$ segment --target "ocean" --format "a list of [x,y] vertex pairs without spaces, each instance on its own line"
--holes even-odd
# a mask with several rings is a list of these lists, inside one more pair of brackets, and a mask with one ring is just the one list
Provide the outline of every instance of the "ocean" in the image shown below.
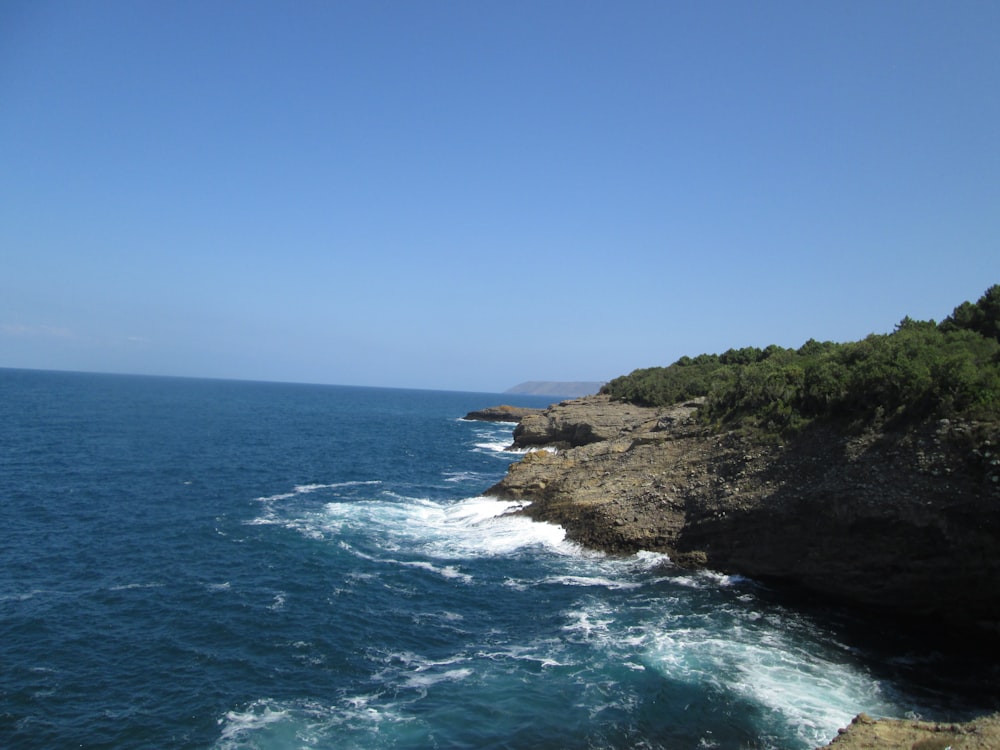
[[935,647],[932,633],[910,634],[889,623],[856,620],[831,603],[792,600],[750,579],[673,568],[661,554],[608,557],[571,544],[557,526],[531,522],[507,502],[481,497],[519,455],[505,451],[513,425],[464,421],[465,412],[500,403],[543,407],[543,397],[9,370],[0,370],[0,746],[4,748],[634,748],[811,748],[827,742],[858,713],[958,720],[998,706],[1000,672],[976,651]]

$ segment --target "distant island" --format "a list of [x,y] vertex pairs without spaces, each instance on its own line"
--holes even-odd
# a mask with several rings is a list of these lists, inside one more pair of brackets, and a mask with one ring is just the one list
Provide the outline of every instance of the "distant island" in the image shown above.
[[552,396],[556,397],[575,398],[595,394],[603,387],[604,383],[600,382],[569,382],[547,381],[526,381],[504,391],[504,394]]

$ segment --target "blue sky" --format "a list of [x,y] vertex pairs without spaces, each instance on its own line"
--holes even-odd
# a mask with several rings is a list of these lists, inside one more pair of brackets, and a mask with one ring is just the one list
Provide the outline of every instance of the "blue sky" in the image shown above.
[[904,316],[940,319],[1000,279],[1000,2],[529,2],[227,1],[61,2],[6,0],[0,4],[0,366],[487,391],[500,391],[523,380],[601,380],[692,354],[748,345],[799,346],[809,338],[844,341],[890,330]]

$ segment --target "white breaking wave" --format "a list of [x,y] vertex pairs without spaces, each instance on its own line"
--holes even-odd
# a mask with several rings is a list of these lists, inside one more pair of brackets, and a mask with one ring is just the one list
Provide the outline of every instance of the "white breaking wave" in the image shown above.
[[[413,718],[398,710],[395,704],[381,700],[381,694],[348,696],[332,705],[310,700],[291,701],[279,701],[266,698],[255,701],[244,709],[229,711],[219,721],[220,737],[213,747],[217,750],[243,750],[247,748],[282,748],[323,746],[349,735],[347,747],[377,747],[392,746],[392,734],[387,744],[382,735],[383,729],[389,726],[403,727],[414,722]],[[396,730],[395,736],[400,736],[400,730]]]
[[610,617],[601,617],[600,614],[585,610],[574,610],[566,613],[569,622],[563,626],[563,630],[572,633],[579,633],[589,637],[596,633],[609,633],[609,626],[615,621]]
[[475,448],[488,452],[508,455],[512,457],[518,454],[518,451],[506,449],[512,444],[510,438],[502,440],[492,440],[475,443]]
[[525,516],[513,514],[524,505],[483,497],[475,497],[456,502],[437,502],[423,498],[409,498],[390,492],[382,492],[384,499],[352,500],[328,502],[321,509],[281,508],[279,502],[316,489],[310,489],[268,497],[264,513],[246,523],[250,525],[276,525],[295,530],[308,538],[319,540],[342,539],[347,532],[375,541],[380,548],[390,552],[402,550],[441,559],[459,559],[510,554],[529,547],[540,547],[560,554],[579,555],[580,547],[565,540],[565,530],[556,525],[536,522]]
[[481,425],[485,423],[498,426],[512,427],[516,427],[518,423],[517,421],[490,420],[486,422],[483,420],[467,419],[463,418],[457,418],[456,421],[470,424]]
[[640,588],[643,584],[635,582],[624,581],[603,577],[595,577],[575,575],[564,575],[560,576],[553,576],[543,579],[542,583],[553,584],[560,584],[569,586],[592,587],[601,587],[613,590],[632,589]]
[[474,481],[479,482],[485,480],[488,476],[480,472],[470,471],[461,471],[457,472],[447,472],[443,475],[446,482],[453,483],[472,482]]
[[[497,425],[497,429],[490,429],[478,430],[476,434],[477,442],[474,443],[474,451],[482,453],[492,454],[500,458],[511,459],[522,457],[526,454],[540,450],[552,453],[558,452],[551,446],[524,448],[513,448],[513,439],[512,432],[509,428],[517,423],[492,423]],[[509,429],[501,429],[504,425]]]
[[788,622],[772,624],[750,612],[740,612],[738,621],[722,632],[715,612],[702,618],[685,613],[669,613],[631,626],[619,622],[620,614],[607,601],[584,601],[581,607],[565,611],[563,630],[571,640],[579,639],[631,670],[653,669],[672,680],[740,695],[791,726],[805,746],[825,744],[861,710],[889,715],[895,710],[890,700],[881,695],[879,686],[868,673],[835,655],[811,650],[808,641],[802,643],[787,634]]
[[[299,734],[329,739],[338,727],[348,727],[361,746],[378,736],[380,724],[419,721],[406,706],[405,691],[421,695],[452,682],[478,685],[494,668],[505,674],[522,662],[534,672],[567,667],[587,692],[588,711],[629,710],[630,696],[622,692],[620,705],[588,682],[603,668],[618,668],[622,675],[658,671],[668,680],[722,693],[756,705],[777,724],[791,726],[804,747],[824,744],[860,710],[889,714],[895,709],[872,676],[830,649],[812,648],[814,641],[791,628],[782,614],[754,612],[754,594],[745,579],[711,572],[679,573],[664,554],[650,553],[618,558],[589,552],[566,540],[564,529],[515,513],[524,506],[484,496],[452,502],[410,497],[382,490],[377,498],[333,500],[320,506],[283,501],[330,485],[310,485],[270,498],[256,523],[282,525],[308,538],[328,543],[375,564],[422,571],[464,584],[474,583],[475,559],[517,555],[527,549],[540,551],[544,575],[529,579],[505,578],[502,585],[519,590],[557,586],[569,592],[574,604],[564,607],[552,641],[530,648],[511,643],[469,645],[469,653],[433,662],[405,652],[390,655],[372,679],[387,691],[376,700],[364,697],[317,709],[317,717],[304,707],[268,702],[226,715],[222,747],[237,747],[239,737],[278,736],[286,724]],[[713,592],[737,587],[725,609],[693,610],[685,592]],[[272,606],[284,606],[284,596],[279,593]],[[641,605],[623,605],[625,597]]]
[[433,532],[423,545],[424,551],[431,556],[448,558],[508,555],[529,547],[540,547],[552,552],[575,555],[579,547],[566,541],[565,530],[555,524],[538,523],[522,515],[513,515],[522,505],[484,497],[476,497],[453,504],[420,508],[416,520],[419,528],[429,529]]
[[517,458],[522,457],[530,453],[543,452],[554,454],[558,454],[558,449],[554,447],[550,446],[523,448],[513,448],[509,440],[503,441],[495,441],[476,443],[476,448],[489,452],[500,454],[502,457]]
[[869,709],[889,713],[892,709],[878,694],[878,687],[867,674],[854,670],[849,666],[797,648],[777,633],[772,632],[763,637],[727,639],[705,639],[686,644],[683,648],[700,660],[697,670],[718,669],[729,676],[731,688],[785,718],[803,740],[816,743],[825,742],[839,727],[847,725],[857,712],[858,698],[863,698]]
[[289,716],[289,710],[282,708],[274,708],[267,700],[258,700],[242,711],[229,711],[218,722],[221,727],[221,736],[217,746],[223,748],[238,747],[246,735],[259,733],[269,725],[286,720]]
[[746,582],[747,579],[737,575],[728,575],[709,570],[699,570],[686,575],[673,575],[670,580],[675,584],[695,589],[712,588],[723,588]]
[[320,490],[335,489],[340,489],[348,487],[374,485],[378,485],[382,482],[378,480],[371,480],[367,481],[351,481],[327,484],[321,483],[314,483],[294,486],[291,492],[277,494],[268,496],[258,497],[256,501],[264,503],[270,503],[285,500],[306,494],[310,494]]
[[426,570],[447,579],[459,580],[465,583],[471,583],[473,579],[471,575],[464,573],[454,566],[438,566],[426,561],[406,561],[389,558],[379,558],[365,554],[344,544],[344,548],[361,558],[372,562]]

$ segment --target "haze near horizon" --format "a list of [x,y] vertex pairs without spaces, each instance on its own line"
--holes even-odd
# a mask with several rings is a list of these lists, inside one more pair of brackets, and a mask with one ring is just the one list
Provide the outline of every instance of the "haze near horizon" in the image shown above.
[[904,316],[938,320],[1000,280],[1000,50],[1000,5],[993,3],[531,3],[23,2],[0,4],[0,366],[497,392],[526,380],[599,381],[689,355],[744,346],[799,346],[809,338],[844,341],[890,330]]

